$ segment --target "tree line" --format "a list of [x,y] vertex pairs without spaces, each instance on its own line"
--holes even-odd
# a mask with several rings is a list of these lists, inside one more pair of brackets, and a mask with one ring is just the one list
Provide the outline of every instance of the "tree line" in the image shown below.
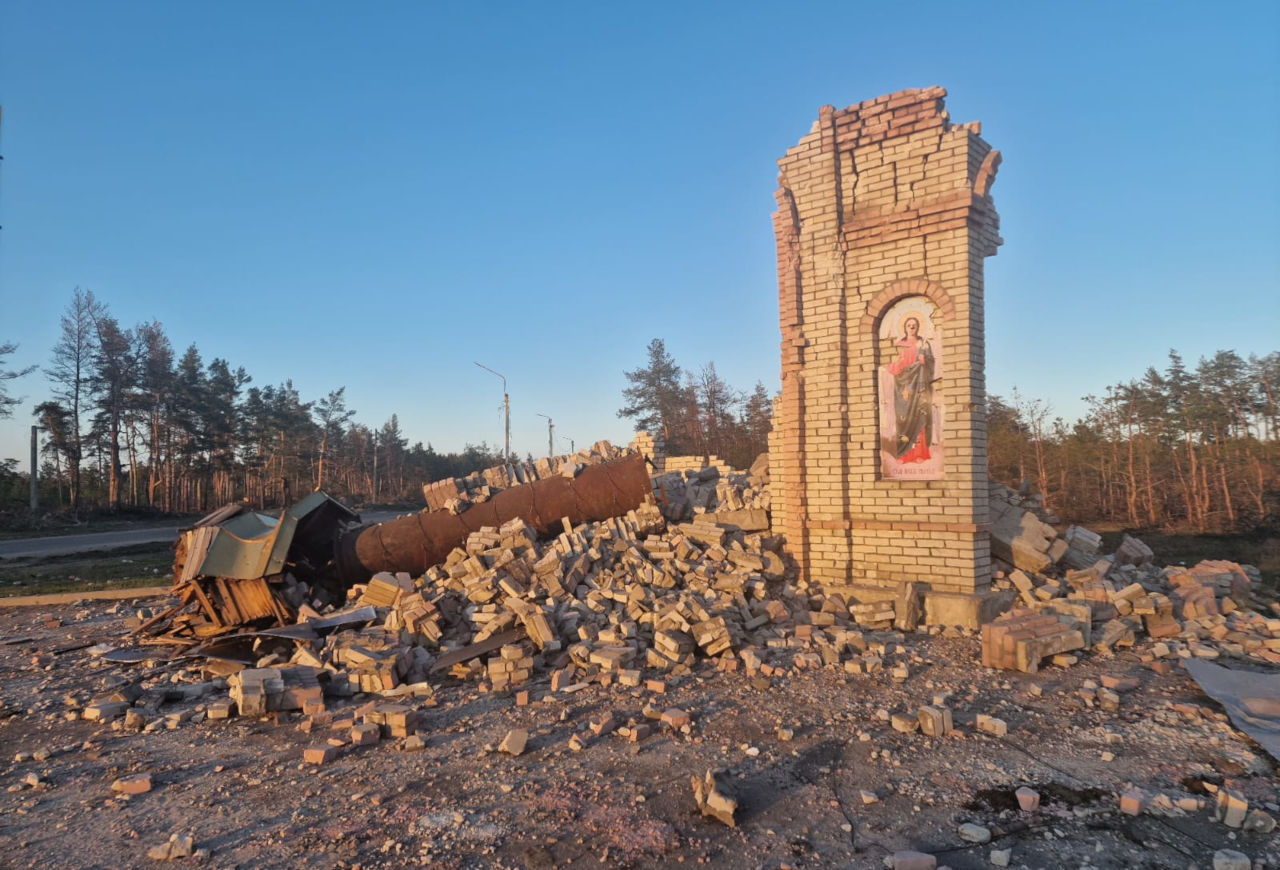
[[[1201,360],[1192,371],[1174,350],[1163,372],[1150,367],[1142,378],[1108,386],[1103,395],[1086,397],[1088,413],[1073,424],[1053,415],[1048,402],[1023,396],[1015,389],[1008,400],[992,394],[987,402],[989,469],[992,479],[1018,488],[1025,481],[1042,494],[1048,507],[1067,522],[1119,524],[1131,528],[1163,528],[1199,532],[1243,532],[1276,522],[1280,509],[1280,352],[1244,359],[1228,349]],[[625,373],[624,405],[617,414],[665,440],[668,454],[716,454],[742,469],[767,448],[772,405],[762,383],[746,395],[726,385],[711,362],[694,372],[680,368],[659,338],[648,344],[646,365]]]
[[1275,524],[1280,505],[1280,351],[1244,359],[1232,350],[1221,350],[1189,369],[1177,351],[1171,351],[1163,372],[1151,366],[1141,378],[1109,386],[1101,396],[1087,396],[1087,416],[1071,424],[1053,417],[1048,403],[1013,392],[1008,402],[994,395],[988,399],[989,470],[993,479],[1015,486],[1025,480],[1044,496],[1047,506],[1065,520],[1079,522],[1106,521],[1134,528],[1162,528],[1199,532],[1241,532]]
[[[501,449],[468,444],[461,452],[443,453],[406,438],[395,415],[376,428],[356,421],[341,386],[314,400],[304,400],[291,381],[259,387],[244,369],[216,356],[207,363],[194,343],[178,356],[160,322],[150,321],[126,329],[90,291],[76,290],[61,319],[59,339],[44,370],[51,396],[36,407],[34,421],[42,427],[41,502],[66,507],[141,507],[172,512],[193,512],[244,499],[263,508],[284,505],[315,489],[367,502],[418,501],[420,485],[502,463]],[[1134,528],[1162,527],[1199,532],[1245,531],[1276,522],[1280,506],[1280,352],[1242,358],[1235,351],[1219,351],[1190,368],[1171,350],[1167,365],[1087,398],[1087,415],[1071,423],[1053,415],[1049,403],[1013,392],[1007,400],[992,394],[987,403],[989,468],[992,479],[1015,487],[1026,480],[1065,522],[1111,522]],[[657,337],[648,344],[645,364],[627,373],[618,416],[664,440],[668,455],[717,455],[737,468],[747,468],[768,446],[773,401],[760,381],[746,394],[724,382],[712,361],[695,370],[681,368]],[[28,477],[10,459],[0,464],[0,503],[26,504]],[[16,345],[0,343],[0,417],[10,416],[20,400],[9,396],[9,384],[33,371],[2,366]]]
[[655,337],[647,347],[647,361],[643,367],[623,373],[629,385],[623,390],[624,406],[617,412],[619,417],[632,420],[636,431],[646,431],[663,440],[667,455],[716,455],[738,469],[748,468],[759,454],[767,451],[772,413],[772,401],[763,384],[758,382],[749,394],[730,387],[717,373],[714,362],[709,362],[696,371],[682,369],[667,351],[663,340]]
[[[91,291],[76,289],[60,321],[59,338],[44,369],[51,396],[35,408],[35,421],[42,429],[40,481],[42,502],[72,509],[142,507],[169,512],[204,512],[220,504],[245,499],[260,507],[281,506],[317,489],[359,500],[390,502],[419,499],[421,484],[501,463],[501,453],[483,444],[445,455],[419,442],[410,446],[394,414],[378,428],[353,421],[355,411],[347,407],[344,386],[306,402],[291,382],[258,387],[244,368],[217,357],[206,362],[194,342],[178,356],[160,323],[152,320],[127,329]],[[0,466],[0,492],[11,505],[26,503],[29,479],[10,459]],[[0,417],[10,416],[19,400],[9,396],[6,383],[33,371],[0,369]],[[17,346],[0,343],[0,361]]]

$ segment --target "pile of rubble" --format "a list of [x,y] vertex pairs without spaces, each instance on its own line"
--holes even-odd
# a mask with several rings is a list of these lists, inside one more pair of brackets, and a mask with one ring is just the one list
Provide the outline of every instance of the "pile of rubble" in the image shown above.
[[457,514],[473,504],[482,504],[501,491],[557,476],[575,477],[584,467],[618,459],[627,454],[625,449],[615,447],[605,439],[572,454],[541,458],[528,462],[519,461],[478,471],[462,477],[446,479],[425,484],[422,489],[428,510],[446,510]]
[[725,521],[750,531],[766,531],[769,527],[768,512],[771,506],[769,484],[769,462],[767,453],[762,453],[747,472],[725,472],[713,464],[700,469],[671,472],[658,475],[653,478],[655,496],[666,519],[678,522],[688,520],[701,514],[714,513]]
[[[230,677],[228,701],[210,707],[210,717],[300,710],[312,717],[324,715],[326,697],[375,696],[392,702],[390,710],[374,705],[359,716],[402,738],[412,734],[412,702],[430,702],[437,674],[474,682],[482,692],[517,690],[548,673],[552,692],[573,692],[592,684],[659,687],[664,676],[686,674],[700,658],[713,660],[719,669],[768,678],[797,669],[836,667],[855,675],[887,669],[896,680],[909,677],[907,661],[885,662],[919,621],[919,589],[906,583],[895,600],[864,604],[788,582],[779,539],[767,535],[767,459],[761,458],[748,473],[721,477],[715,470],[658,476],[653,483],[663,510],[650,503],[610,520],[572,525],[566,519],[558,536],[542,539],[521,518],[478,530],[420,577],[383,572],[349,590],[349,610],[323,613],[301,603],[298,624],[214,638],[191,651],[208,659],[207,676]],[[1046,659],[1069,665],[1081,649],[1108,654],[1148,638],[1140,654],[1158,671],[1179,657],[1240,656],[1280,664],[1280,621],[1252,610],[1253,569],[1226,562],[1207,562],[1190,569],[1153,567],[1149,548],[1129,537],[1112,557],[1098,556],[1099,537],[1075,526],[1062,537],[1005,489],[994,511],[1004,544],[992,546],[1014,561],[995,584],[1017,591],[1019,606],[982,628],[982,664],[1035,672]],[[104,718],[125,715],[130,704],[118,701],[96,710]],[[606,461],[615,453],[604,441],[581,456]],[[929,717],[925,729],[946,732],[946,722]],[[455,480],[453,493],[472,492]],[[478,479],[503,480],[485,471]]]
[[[836,596],[811,595],[788,581],[778,539],[762,533],[768,516],[758,505],[766,471],[762,462],[751,473],[714,481],[681,475],[685,491],[700,498],[689,521],[667,521],[657,506],[649,503],[612,520],[564,526],[555,538],[540,538],[521,518],[478,530],[421,577],[383,572],[350,589],[347,609],[321,613],[302,604],[297,624],[216,637],[187,652],[200,664],[203,692],[225,691],[224,699],[203,705],[208,719],[301,712],[304,731],[324,725],[346,729],[338,745],[363,745],[385,735],[411,748],[422,707],[434,704],[435,683],[444,675],[473,683],[480,692],[515,691],[518,703],[528,702],[528,685],[542,678],[553,693],[572,693],[592,685],[642,686],[661,693],[667,679],[687,674],[701,658],[750,679],[768,679],[803,669],[838,667],[854,675],[886,669],[898,680],[909,676],[902,634],[892,630],[896,604],[876,605],[874,612]],[[124,718],[130,711],[132,699],[115,692],[111,704],[95,708],[100,719]],[[689,718],[680,711],[655,711],[655,717],[679,725]],[[307,757],[323,763],[340,749],[319,747]]]
[[[1141,541],[1126,534],[1114,555],[1099,555],[1100,537],[1086,529],[1072,525],[1061,538],[1038,510],[1038,504],[1003,487],[992,486],[992,552],[1009,569],[998,578],[995,586],[1016,591],[1018,606],[982,629],[982,664],[1034,673],[1047,657],[1068,665],[1075,660],[1069,653],[1089,648],[1105,655],[1147,641],[1137,652],[1157,670],[1169,670],[1171,660],[1190,657],[1212,659],[1223,655],[1280,665],[1280,612],[1255,596],[1254,588],[1261,578],[1256,568],[1219,560],[1206,560],[1193,567],[1176,566],[1161,568],[1152,563],[1153,552]],[[1269,608],[1276,616],[1262,615]]]

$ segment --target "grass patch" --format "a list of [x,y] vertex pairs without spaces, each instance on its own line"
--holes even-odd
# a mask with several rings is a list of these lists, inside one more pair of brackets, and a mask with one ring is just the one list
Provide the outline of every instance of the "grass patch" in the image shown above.
[[171,544],[159,543],[136,545],[103,551],[24,559],[0,560],[0,597],[164,585],[171,582],[173,555]]

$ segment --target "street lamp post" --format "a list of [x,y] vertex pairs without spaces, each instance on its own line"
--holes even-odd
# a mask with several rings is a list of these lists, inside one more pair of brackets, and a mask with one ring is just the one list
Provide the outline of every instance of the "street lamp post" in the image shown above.
[[548,422],[548,458],[551,458],[554,454],[554,425],[551,417],[545,414],[537,413],[537,416],[544,417]]
[[509,463],[511,459],[510,448],[510,419],[509,396],[507,389],[507,384],[505,376],[476,361],[474,364],[483,369],[498,377],[502,380],[503,387],[504,411],[504,463]]
[[30,461],[30,509],[33,513],[37,511],[39,506],[38,485],[38,443],[37,434],[40,425],[31,425]]

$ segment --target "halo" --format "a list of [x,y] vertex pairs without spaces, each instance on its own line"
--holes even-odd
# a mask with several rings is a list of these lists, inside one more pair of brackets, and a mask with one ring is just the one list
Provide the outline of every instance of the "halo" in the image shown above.
[[910,319],[915,318],[919,325],[919,329],[918,334],[923,337],[926,332],[926,326],[932,331],[932,319],[929,312],[914,307],[903,312],[898,320],[896,333],[895,337],[900,337],[906,334],[905,323]]

